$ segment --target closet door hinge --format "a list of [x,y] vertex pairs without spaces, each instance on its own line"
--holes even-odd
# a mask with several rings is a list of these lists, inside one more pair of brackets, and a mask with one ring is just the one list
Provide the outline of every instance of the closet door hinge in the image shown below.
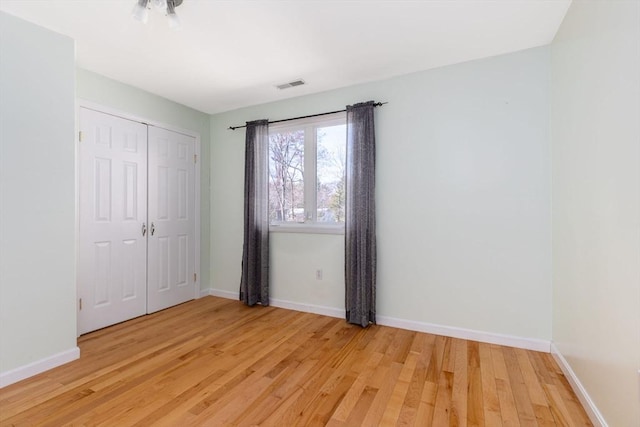
[[197,275],[195,272],[193,275],[193,281],[196,282],[197,280]]
[[197,163],[197,154],[194,154],[194,164]]
[[81,131],[79,131],[79,135],[78,138],[79,142],[82,142],[83,136],[83,132]]
[[79,309],[81,312],[82,308],[82,298],[80,298],[79,301]]

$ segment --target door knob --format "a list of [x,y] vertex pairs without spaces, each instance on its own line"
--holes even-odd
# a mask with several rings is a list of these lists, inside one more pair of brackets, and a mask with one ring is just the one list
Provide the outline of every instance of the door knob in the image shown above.
[[146,235],[147,229],[145,222],[144,224],[143,222],[142,227],[142,236],[144,237]]
[[151,224],[150,232],[151,236],[153,236],[155,232],[155,226],[153,222]]

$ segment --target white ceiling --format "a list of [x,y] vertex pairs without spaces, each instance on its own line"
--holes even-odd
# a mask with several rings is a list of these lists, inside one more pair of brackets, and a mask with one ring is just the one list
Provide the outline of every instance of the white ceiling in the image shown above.
[[[76,57],[78,66],[156,94],[207,113],[215,113],[276,100],[298,96],[544,45],[551,42],[572,0],[430,0],[420,1],[386,0],[253,0],[186,0],[176,11],[183,25],[176,30],[169,30],[166,17],[157,10],[152,10],[146,25],[132,19],[131,14],[135,0],[0,0],[1,10],[76,39]],[[301,78],[307,81],[307,85],[283,90],[276,89],[275,85]]]

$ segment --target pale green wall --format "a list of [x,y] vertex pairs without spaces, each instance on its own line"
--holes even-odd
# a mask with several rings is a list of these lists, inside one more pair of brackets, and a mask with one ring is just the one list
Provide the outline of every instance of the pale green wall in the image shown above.
[[78,99],[89,101],[146,119],[192,131],[199,133],[201,138],[201,166],[201,251],[200,268],[201,288],[206,289],[210,287],[209,274],[209,238],[210,234],[209,225],[210,212],[209,207],[209,178],[210,164],[208,160],[210,156],[210,134],[209,115],[142,90],[119,82],[83,69],[78,69],[76,86]]
[[[377,148],[378,278],[378,315],[401,319],[546,340],[551,340],[551,259],[550,152],[548,128],[549,48],[537,48],[513,54],[446,67],[387,80],[214,115],[211,121],[211,248],[212,288],[236,294],[241,276],[244,130],[230,131],[226,127],[261,118],[278,119],[339,109],[350,103],[371,100],[390,102],[376,111]],[[278,299],[344,310],[343,236],[276,234],[272,238],[272,297]],[[324,281],[315,281],[315,269],[324,269]]]
[[74,41],[69,38],[0,12],[0,374],[8,371],[76,348],[75,218],[74,71]]
[[610,426],[640,426],[639,370],[640,366],[640,4],[636,1],[574,1],[552,45],[552,105],[553,195],[553,340]]

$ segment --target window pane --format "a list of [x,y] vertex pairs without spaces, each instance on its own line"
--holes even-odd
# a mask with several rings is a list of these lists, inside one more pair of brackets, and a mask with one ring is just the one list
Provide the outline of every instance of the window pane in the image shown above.
[[270,134],[269,191],[269,204],[270,222],[304,222],[304,184],[303,180],[304,150],[304,129]]
[[323,223],[344,223],[345,211],[345,154],[346,124],[337,126],[317,128],[317,221]]

